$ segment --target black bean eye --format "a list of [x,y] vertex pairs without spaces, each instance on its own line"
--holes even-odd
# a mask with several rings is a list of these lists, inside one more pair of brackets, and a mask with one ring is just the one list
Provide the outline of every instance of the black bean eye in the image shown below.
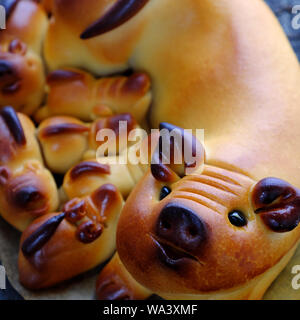
[[241,212],[237,210],[230,212],[228,216],[230,221],[232,225],[239,227],[243,227],[243,226],[247,225],[247,221],[245,217],[242,212]]
[[164,199],[166,197],[171,193],[171,189],[169,187],[165,186],[161,189],[160,194],[160,201]]

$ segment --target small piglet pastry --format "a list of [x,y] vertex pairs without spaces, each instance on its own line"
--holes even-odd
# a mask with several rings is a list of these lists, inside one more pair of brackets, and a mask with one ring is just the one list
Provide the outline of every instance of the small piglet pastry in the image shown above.
[[24,230],[33,219],[57,209],[58,205],[58,195],[55,182],[51,174],[44,166],[43,161],[38,142],[35,135],[35,127],[31,120],[25,115],[20,113],[16,113],[12,107],[5,107],[0,110],[0,212],[4,219],[19,230]]
[[43,121],[38,127],[37,134],[42,149],[46,164],[51,171],[56,173],[63,174],[81,161],[86,158],[91,159],[96,159],[97,149],[105,141],[98,141],[97,137],[100,130],[110,129],[116,136],[114,149],[110,145],[111,153],[109,149],[107,155],[117,155],[124,151],[124,148],[131,144],[129,141],[124,141],[128,136],[130,131],[138,128],[137,123],[131,114],[126,113],[99,119],[91,123],[85,123],[73,117],[65,116],[61,116],[51,117]]
[[[154,163],[129,196],[120,217],[117,233],[117,248],[120,259],[125,266],[107,265],[97,284],[97,293],[99,298],[108,297],[119,297],[118,291],[127,292],[123,296],[135,297],[136,291],[141,286],[165,299],[261,299],[269,286],[287,264],[297,247],[300,237],[300,189],[281,178],[271,177],[256,178],[254,174],[243,172],[218,163],[207,163],[199,152],[199,164],[187,174],[188,162],[183,161],[181,166],[159,162]],[[172,129],[170,125],[163,124],[161,128]],[[132,278],[139,284],[135,290]],[[130,273],[130,277],[124,272],[124,267]],[[170,139],[171,150],[173,143]],[[126,287],[128,280],[131,284]]]
[[[129,194],[137,183],[143,176],[149,167],[149,160],[152,151],[151,142],[144,131],[136,129],[132,136],[132,140],[127,142],[127,148],[122,149],[122,144],[118,144],[126,135],[122,136],[118,131],[117,148],[117,153],[105,156],[97,151],[95,156],[93,150],[89,150],[86,154],[88,156],[93,155],[92,159],[88,157],[85,160],[77,164],[66,173],[61,190],[64,195],[69,199],[76,197],[81,197],[89,194],[102,185],[106,183],[110,183],[116,186],[125,199]],[[128,119],[128,128],[130,128],[134,123],[128,115],[123,116],[122,115],[114,117],[117,119]],[[152,134],[155,147],[159,134]],[[115,119],[111,118],[110,121]],[[128,141],[130,136],[129,134]]]
[[151,102],[150,79],[145,73],[135,73],[130,76],[124,76],[108,77],[97,79],[87,72],[76,69],[61,69],[53,72],[48,75],[47,80],[49,94],[46,105],[38,111],[35,117],[38,122],[50,116],[59,115],[64,115],[73,116],[85,121],[91,121],[98,117],[129,112],[135,117],[138,122],[145,121],[145,116],[149,108]]
[[90,195],[84,198],[74,198],[70,202],[66,203],[61,213],[52,213],[35,220],[25,231],[22,235],[19,258],[19,267],[20,281],[27,289],[39,289],[49,287],[71,278],[93,268],[107,259],[112,255],[115,249],[116,228],[119,215],[123,206],[123,200],[121,195],[113,185],[108,184],[102,186]]
[[37,136],[40,143],[41,147],[47,167],[53,172],[63,174],[82,159],[83,155],[88,148],[88,137],[90,129],[89,125],[84,123],[76,118],[64,116],[57,117],[51,117],[43,121],[39,126],[37,130]]
[[41,104],[45,93],[45,81],[44,68],[41,57],[42,53],[42,42],[44,38],[48,24],[47,16],[43,8],[37,3],[33,1],[21,0],[5,0],[0,3],[3,4],[6,10],[6,29],[0,31],[0,108],[10,104],[17,110],[31,116]]

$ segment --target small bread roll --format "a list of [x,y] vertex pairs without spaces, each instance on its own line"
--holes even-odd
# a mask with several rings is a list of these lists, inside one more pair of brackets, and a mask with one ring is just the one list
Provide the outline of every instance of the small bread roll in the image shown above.
[[[110,183],[116,186],[125,199],[127,197],[135,185],[143,176],[149,166],[148,147],[148,137],[143,137],[143,135],[136,134],[136,141],[131,144],[128,142],[127,148],[119,150],[118,153],[106,156],[90,150],[86,154],[87,156],[92,155],[94,156],[91,158],[86,157],[85,160],[77,164],[66,173],[63,183],[62,190],[68,199],[72,199],[74,197],[81,197],[89,194],[102,185],[106,183]],[[131,124],[135,123],[129,120],[128,125],[128,129]],[[116,119],[120,119],[120,117],[116,115]]]
[[32,115],[41,104],[45,93],[45,81],[44,68],[41,57],[42,51],[42,42],[45,35],[48,23],[47,17],[42,7],[38,4],[32,1],[11,1],[12,5],[7,8],[7,25],[5,30],[1,31],[0,36],[0,107],[11,105],[17,110],[29,115]]
[[[132,144],[128,139],[128,134],[133,130],[139,127],[132,115],[126,113],[99,119],[91,123],[85,123],[75,118],[64,116],[51,117],[43,121],[38,128],[38,138],[42,149],[46,164],[51,171],[56,173],[63,174],[84,159],[96,159],[97,155],[97,151],[100,146],[104,146],[103,155],[116,156],[123,152]],[[114,141],[109,143],[107,149],[104,145],[105,141],[100,141],[99,133],[103,132],[103,139],[106,137],[107,129],[114,135]]]
[[5,107],[0,112],[0,180],[0,212],[4,219],[19,230],[24,230],[33,219],[52,211],[56,210],[58,206],[58,196],[56,184],[50,172],[44,166],[38,142],[35,135],[35,128],[31,120],[26,116],[22,114],[17,114],[12,107]]
[[81,161],[84,153],[88,148],[88,142],[89,126],[73,117],[66,117],[62,116],[60,117],[51,117],[42,122],[38,128],[37,135],[42,149],[46,164],[51,171],[57,173],[62,174],[66,172],[77,163]]
[[102,263],[112,255],[115,249],[115,236],[117,223],[120,212],[123,206],[123,200],[121,195],[113,185],[104,185],[98,189],[89,196],[82,199],[73,199],[65,205],[62,213],[54,213],[46,215],[34,221],[25,231],[22,235],[19,258],[19,267],[20,281],[27,289],[39,289],[49,287],[71,278],[90,269]]
[[[68,199],[71,199],[75,197],[80,197],[88,195],[102,185],[108,183],[115,185],[124,197],[127,197],[135,185],[136,182],[131,175],[127,165],[118,163],[118,159],[114,156],[103,159],[103,161],[94,159],[88,160],[81,162],[69,170],[65,176],[62,188]],[[114,164],[107,164],[111,161]]]

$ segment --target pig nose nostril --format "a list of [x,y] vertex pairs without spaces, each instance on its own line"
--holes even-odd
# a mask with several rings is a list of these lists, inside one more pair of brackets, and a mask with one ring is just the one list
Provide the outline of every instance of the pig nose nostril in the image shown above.
[[171,224],[168,220],[164,219],[161,220],[161,225],[163,229],[167,230],[171,229]]
[[194,227],[189,227],[187,230],[187,234],[191,236],[192,237],[196,237],[198,233],[197,229]]
[[169,204],[162,210],[160,214],[157,222],[156,233],[159,239],[164,240],[168,243],[173,245],[186,251],[187,252],[192,252],[198,249],[204,241],[206,237],[206,229],[203,222],[201,220],[194,212],[187,208],[186,208],[172,204]]
[[14,93],[20,89],[20,80],[14,67],[12,64],[6,61],[0,60],[0,87],[3,94],[10,94]]
[[0,77],[2,77],[13,74],[13,68],[8,62],[4,61],[0,61]]

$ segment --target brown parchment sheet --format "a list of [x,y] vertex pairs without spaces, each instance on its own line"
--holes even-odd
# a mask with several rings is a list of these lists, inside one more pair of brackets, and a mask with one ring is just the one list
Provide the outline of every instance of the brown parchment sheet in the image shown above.
[[[89,300],[94,299],[96,278],[103,266],[91,271],[57,287],[52,289],[35,292],[32,292],[27,290],[21,286],[18,280],[18,265],[17,267],[19,240],[20,233],[15,230],[0,218],[0,259],[6,270],[7,276],[13,286],[25,299],[32,300],[40,299],[43,300]],[[300,289],[296,290],[292,288],[292,280],[296,275],[291,273],[293,266],[300,265],[300,244],[295,254],[295,255],[267,292],[264,299],[269,300],[300,300]]]

